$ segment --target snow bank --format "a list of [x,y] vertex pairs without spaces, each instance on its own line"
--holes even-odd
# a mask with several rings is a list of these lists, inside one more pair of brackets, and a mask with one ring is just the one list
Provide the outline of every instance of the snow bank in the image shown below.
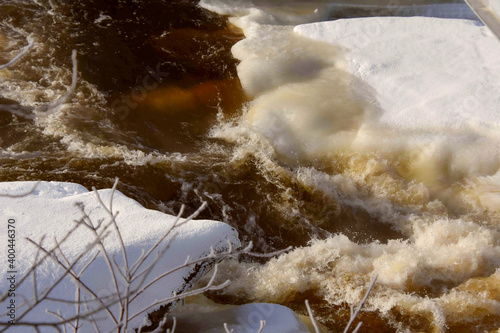
[[[37,248],[25,239],[29,238],[38,243],[44,237],[42,244],[45,249],[53,249],[56,240],[62,244],[57,252],[59,260],[73,262],[91,246],[91,250],[75,265],[75,272],[80,272],[98,250],[92,243],[97,239],[89,227],[81,226],[64,241],[65,237],[84,215],[76,204],[80,204],[96,226],[102,221],[102,225],[96,230],[101,231],[109,224],[110,218],[94,193],[77,184],[56,182],[41,182],[32,194],[22,197],[0,197],[0,210],[4,231],[9,223],[15,227],[15,260],[9,269],[2,269],[0,287],[2,293],[9,289],[8,277],[14,274],[17,284],[28,273],[36,258],[42,258],[43,253],[37,254]],[[169,244],[168,251],[162,254],[150,273],[142,276],[147,279],[142,286],[171,269],[184,264],[189,254],[192,261],[209,255],[211,246],[218,252],[227,250],[229,241],[234,247],[240,246],[236,230],[221,222],[206,220],[189,221],[183,225],[181,219],[175,228],[137,272],[144,270],[155,258],[157,252]],[[148,251],[173,225],[177,218],[160,212],[146,209],[137,202],[116,191],[113,200],[113,211],[119,213],[116,219],[125,245],[130,267],[140,256],[143,251]],[[190,287],[216,260],[212,260],[178,270],[155,283],[130,303],[130,317],[155,302],[169,297],[175,292],[180,293]],[[102,252],[85,271],[81,279],[102,300],[115,293],[115,286]],[[59,309],[63,318],[71,318],[77,309],[74,304],[46,300],[38,305],[22,321],[55,322],[58,318],[46,314],[47,309],[56,313]],[[36,270],[37,289],[39,294],[52,285],[64,271],[55,261],[49,258]],[[33,297],[33,286],[31,278],[16,288],[16,295],[5,300],[2,306],[3,314],[10,299],[15,299],[17,319],[25,310],[24,299]],[[124,263],[119,239],[114,228],[111,224],[103,243],[110,257],[123,267]],[[67,276],[51,293],[50,297],[74,302],[77,288]],[[0,194],[14,195],[24,193],[33,187],[34,182],[0,182]],[[101,311],[94,316],[103,331],[108,331],[115,325],[106,312]],[[3,268],[7,268],[7,232],[3,232],[0,243]],[[112,190],[106,189],[98,192],[104,203],[109,204]],[[144,313],[131,320],[131,327],[136,327],[143,323]],[[94,330],[89,322],[83,322],[83,331]],[[81,291],[87,300],[94,299],[82,286]],[[118,304],[109,307],[116,317],[119,312]],[[139,279],[132,284],[133,291],[139,287]],[[26,327],[10,327],[26,333]],[[115,272],[123,289],[123,279]],[[94,302],[90,302],[91,309],[98,305]],[[3,315],[2,322],[10,319]],[[82,313],[86,308],[82,305]],[[62,251],[66,259],[61,256]]]

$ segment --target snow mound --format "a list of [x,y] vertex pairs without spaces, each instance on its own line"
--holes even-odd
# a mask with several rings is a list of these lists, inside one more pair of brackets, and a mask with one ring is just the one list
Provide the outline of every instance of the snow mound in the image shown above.
[[[102,305],[94,299],[98,297],[107,304],[115,319],[106,311],[98,311],[93,316],[102,331],[109,331],[116,326],[115,320],[119,321],[120,308],[116,300],[116,286],[102,249],[96,244],[96,236],[89,226],[89,217],[98,232],[105,235],[103,243],[110,260],[123,270],[125,265],[120,238],[105,207],[109,205],[113,191],[109,189],[99,190],[100,201],[95,193],[87,191],[82,185],[58,182],[40,182],[31,194],[19,197],[33,188],[35,182],[0,182],[0,194],[9,196],[0,196],[0,211],[5,230],[9,224],[15,232],[15,242],[8,242],[6,232],[0,241],[2,263],[7,264],[8,248],[14,255],[7,269],[2,269],[0,287],[2,294],[11,287],[8,278],[14,276],[17,286],[14,295],[5,298],[3,304],[7,305],[14,300],[16,308],[16,320],[26,322],[55,322],[60,320],[46,312],[51,311],[66,319],[71,318],[77,313],[78,290],[70,277],[66,275],[52,290],[48,289],[66,272],[53,258],[46,258],[36,270],[37,292],[39,296],[50,290],[49,297],[60,301],[45,300],[33,307],[34,290],[32,274],[20,285],[21,279],[27,277],[34,262],[44,257],[43,251],[38,251],[36,246],[26,239],[42,244],[43,248],[51,250],[59,243],[61,247],[54,252],[60,262],[76,263],[73,268],[76,275],[84,270],[80,279],[83,283],[80,287],[80,313],[92,311]],[[179,219],[176,224],[176,217],[152,210],[145,209],[142,205],[115,190],[112,201],[112,212],[117,214],[116,221],[125,246],[130,270],[137,261],[145,254],[173,227],[169,234],[136,271],[135,276],[141,276],[131,283],[130,291],[135,292],[128,309],[131,327],[138,327],[143,323],[145,314],[139,312],[159,301],[185,291],[218,260],[214,257],[177,270],[155,282],[143,292],[138,294],[139,290],[163,274],[184,264],[189,256],[192,262],[210,255],[212,246],[215,253],[226,251],[231,247],[240,247],[236,230],[225,223],[208,220],[189,220]],[[115,266],[114,271],[121,292],[127,290],[123,279]],[[83,331],[94,331],[93,324],[83,319]],[[24,317],[27,305],[22,305],[28,298],[33,309]],[[11,326],[9,331],[26,331],[27,327]],[[99,250],[99,256],[85,268]],[[2,315],[2,322],[11,318]],[[160,306],[154,306],[148,312],[155,310]],[[150,271],[147,267],[154,263]]]
[[225,322],[229,329],[235,332],[259,332],[261,321],[265,321],[266,323],[262,333],[309,333],[310,331],[298,315],[288,308],[277,304],[261,303],[252,303],[239,306],[230,306],[229,308],[213,312],[207,312],[193,311],[177,313],[174,314],[177,320],[177,327],[181,332],[200,333],[215,333],[222,332]]

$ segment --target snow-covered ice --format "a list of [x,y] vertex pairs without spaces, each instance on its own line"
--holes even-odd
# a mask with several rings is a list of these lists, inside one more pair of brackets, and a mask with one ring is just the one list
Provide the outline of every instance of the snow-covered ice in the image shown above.
[[380,124],[406,129],[441,127],[456,128],[473,127],[483,130],[489,128],[496,132],[500,123],[498,108],[500,104],[500,44],[486,27],[475,21],[428,18],[424,17],[403,18],[397,17],[379,18],[378,17],[341,20],[297,26],[294,31],[302,36],[336,45],[344,48],[348,71],[374,88],[382,112],[379,118]]
[[210,308],[208,312],[197,310],[190,310],[188,305],[186,310],[172,314],[177,318],[178,328],[181,332],[200,333],[217,333],[223,331],[224,323],[228,325],[229,330],[233,330],[233,332],[259,332],[260,322],[265,320],[266,324],[261,333],[309,333],[310,331],[298,315],[288,308],[284,306],[276,304],[260,303],[253,303],[237,306],[229,306],[225,309],[214,311]]
[[[73,262],[97,239],[91,229],[81,225],[64,243],[64,238],[84,215],[75,204],[80,203],[95,225],[102,221],[99,232],[109,224],[110,218],[98,200],[96,194],[77,184],[57,182],[40,182],[32,194],[21,197],[0,197],[0,215],[6,231],[9,218],[15,228],[15,260],[12,267],[5,269],[7,264],[7,232],[3,233],[0,243],[3,266],[0,283],[2,294],[9,288],[9,271],[15,271],[17,283],[28,273],[37,256],[37,248],[25,239],[29,238],[38,243],[44,237],[42,244],[45,249],[53,249],[56,240],[61,243],[60,248],[66,259],[57,251],[59,260]],[[170,234],[137,272],[144,270],[160,250],[169,244],[168,250],[163,253],[149,274],[145,274],[145,285],[165,272],[184,264],[189,254],[192,261],[209,255],[211,246],[216,252],[227,251],[230,242],[235,248],[240,246],[236,230],[225,223],[208,220],[193,220],[183,224],[182,218]],[[119,212],[116,220],[126,248],[130,266],[141,256],[142,251],[148,251],[167,231],[174,224],[176,217],[152,210],[146,209],[137,202],[116,191],[113,200],[113,212]],[[159,300],[165,299],[188,288],[214,261],[206,262],[176,271],[155,283],[130,303],[129,313],[131,317],[140,310]],[[116,290],[102,253],[86,270],[81,279],[96,295],[104,300]],[[57,317],[46,314],[47,309],[56,312],[60,310],[63,318],[70,318],[75,314],[76,306],[70,303],[55,302],[46,300],[38,305],[23,321],[57,322]],[[37,291],[43,294],[45,288],[50,287],[64,271],[54,260],[47,258],[36,271]],[[112,224],[107,230],[109,234],[103,240],[109,255],[122,267],[124,263],[119,239]],[[67,276],[51,293],[50,297],[74,302],[77,288]],[[25,298],[33,297],[32,277],[16,288],[16,314],[18,318],[26,310],[21,305]],[[0,186],[0,194],[15,195],[25,193],[31,189],[36,182],[2,182]],[[115,325],[105,311],[93,315],[103,330],[107,331]],[[74,267],[76,272],[80,272],[98,250],[95,245]],[[109,205],[112,189],[98,190],[104,204]],[[131,320],[131,327],[136,327],[143,323],[145,313]],[[84,321],[83,332],[94,330],[88,321]],[[118,317],[119,310],[116,304],[109,308]],[[116,272],[120,286],[125,291],[120,273]],[[82,287],[82,296],[86,295],[87,300],[93,297]],[[12,298],[7,298],[2,306],[2,314],[7,310],[4,305]],[[132,289],[138,288],[140,278],[132,284]],[[26,327],[17,327],[17,331],[26,332]],[[3,315],[2,322],[10,319]],[[38,253],[38,259],[42,258],[43,253]]]

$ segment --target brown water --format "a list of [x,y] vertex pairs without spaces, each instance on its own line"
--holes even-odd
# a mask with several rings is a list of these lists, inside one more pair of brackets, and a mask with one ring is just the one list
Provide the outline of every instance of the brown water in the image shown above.
[[[462,217],[466,220],[495,225],[498,217],[493,213],[478,214],[473,209],[463,214],[444,204],[433,201],[425,187],[388,172],[411,162],[404,155],[389,168],[378,154],[351,154],[346,152],[292,167],[266,151],[267,147],[258,143],[249,148],[236,141],[214,135],[214,128],[239,124],[249,101],[242,89],[236,71],[237,62],[230,53],[231,46],[244,38],[241,31],[229,24],[226,18],[197,7],[197,1],[185,0],[154,1],[90,0],[80,1],[35,1],[14,0],[0,2],[0,63],[8,62],[25,45],[27,36],[35,38],[35,47],[14,67],[0,74],[0,125],[0,181],[29,180],[35,179],[74,182],[89,187],[111,187],[116,176],[120,178],[119,190],[150,208],[174,214],[183,203],[191,213],[205,200],[209,205],[200,217],[224,221],[236,227],[243,241],[254,241],[257,251],[267,251],[290,246],[305,246],[314,238],[313,244],[263,266],[250,262],[243,263],[229,262],[225,274],[236,281],[225,293],[210,296],[220,302],[241,303],[252,301],[278,302],[304,313],[304,300],[309,297],[320,320],[334,332],[344,326],[348,318],[348,303],[358,299],[348,292],[362,291],[370,280],[369,273],[344,271],[328,241],[333,239],[346,244],[341,253],[354,264],[361,257],[377,257],[372,251],[394,253],[412,238],[404,228],[394,226],[413,213],[419,217],[432,215],[433,219]],[[496,329],[500,324],[498,305],[498,275],[492,266],[457,279],[379,287],[377,302],[392,299],[395,305],[385,312],[373,304],[362,316],[364,332],[420,331],[427,332],[443,330],[432,307],[426,307],[432,298],[443,305],[449,332],[479,332]],[[43,107],[65,93],[71,82],[71,49],[78,49],[78,85],[71,101],[56,113],[45,116]],[[362,203],[388,199],[396,221],[389,221],[388,215]],[[5,105],[22,105],[24,116],[12,114]],[[465,297],[478,291],[489,294],[479,300]],[[334,297],[336,286],[341,297],[351,297],[342,303]],[[465,193],[468,185],[456,184],[456,192]],[[324,187],[321,180],[337,184],[334,190]],[[306,278],[300,286],[288,283]],[[246,267],[253,267],[252,274],[245,272]],[[468,301],[466,309],[459,303]],[[494,248],[499,240],[491,240]]]

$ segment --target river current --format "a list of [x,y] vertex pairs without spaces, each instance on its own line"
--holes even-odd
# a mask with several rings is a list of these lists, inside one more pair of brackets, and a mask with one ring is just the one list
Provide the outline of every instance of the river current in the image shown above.
[[[361,332],[494,332],[500,325],[500,225],[498,161],[478,173],[452,172],[438,152],[412,148],[394,155],[383,149],[352,150],[340,145],[293,156],[284,153],[297,137],[293,132],[282,141],[272,141],[266,133],[252,126],[259,118],[259,103],[304,103],[309,108],[324,108],[325,102],[306,72],[282,73],[291,69],[284,66],[274,82],[261,80],[262,84],[284,85],[288,79],[303,82],[300,93],[312,99],[259,99],[259,88],[243,88],[245,69],[240,61],[251,50],[254,56],[277,61],[262,62],[272,72],[288,60],[287,55],[300,52],[301,60],[326,52],[325,46],[291,35],[292,25],[345,17],[394,15],[394,11],[366,9],[366,1],[357,1],[361,7],[335,11],[335,15],[320,15],[329,1],[306,2],[292,1],[238,1],[245,9],[254,8],[282,19],[280,24],[270,25],[268,39],[256,44],[242,44],[246,34],[227,17],[241,14],[227,9],[222,1],[171,0],[96,0],[74,1],[52,0],[0,0],[0,65],[8,62],[33,40],[33,45],[16,65],[0,72],[0,181],[45,180],[76,182],[88,187],[110,188],[117,176],[120,180],[119,190],[147,207],[175,215],[184,203],[189,214],[205,201],[209,204],[200,217],[224,221],[237,228],[243,242],[253,241],[256,251],[266,252],[294,246],[295,250],[270,260],[246,258],[224,262],[220,278],[234,281],[226,290],[207,295],[219,303],[273,302],[285,305],[305,315],[304,299],[309,299],[319,321],[332,331],[341,331],[349,319],[349,305],[358,304],[375,273],[380,277],[360,319],[364,322]],[[71,90],[74,48],[77,52],[77,86],[65,103],[54,108],[50,105]],[[425,1],[404,1],[400,15],[412,16]],[[342,92],[345,77],[342,71],[334,71],[332,84]],[[363,114],[365,104],[342,104],[352,114]],[[320,142],[322,126],[306,136]],[[357,127],[356,116],[341,126]],[[285,131],[276,124],[272,131]]]

